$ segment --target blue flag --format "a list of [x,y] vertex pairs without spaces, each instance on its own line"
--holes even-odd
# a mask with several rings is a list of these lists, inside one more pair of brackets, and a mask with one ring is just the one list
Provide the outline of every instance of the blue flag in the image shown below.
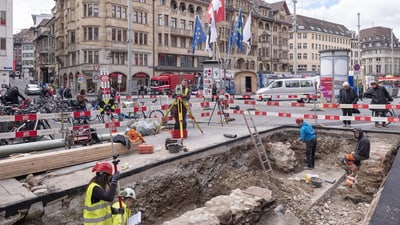
[[200,20],[198,16],[196,16],[196,18],[194,30],[194,34],[192,42],[192,53],[194,54],[196,46],[202,43],[203,42],[205,42],[207,38]]
[[234,22],[232,20],[231,27],[229,41],[228,43],[227,54],[229,54],[233,45],[235,38]]
[[242,11],[240,8],[239,14],[237,20],[237,24],[235,32],[236,33],[235,37],[236,41],[236,44],[240,51],[243,51],[243,44],[242,46],[243,38],[243,30],[242,15]]

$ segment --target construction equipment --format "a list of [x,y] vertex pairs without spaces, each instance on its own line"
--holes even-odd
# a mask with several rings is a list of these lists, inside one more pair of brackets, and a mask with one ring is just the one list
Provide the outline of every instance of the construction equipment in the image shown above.
[[202,135],[203,131],[194,116],[191,110],[184,101],[181,96],[177,96],[173,103],[169,106],[164,115],[160,124],[156,129],[157,134],[160,130],[161,126],[166,122],[168,116],[172,109],[176,106],[178,110],[179,133],[179,137],[180,137],[182,143],[183,143],[184,133],[184,128],[183,124],[184,120],[182,112],[183,108],[184,107],[189,115],[189,116],[193,121],[196,125]]
[[220,120],[221,126],[223,126],[223,122],[228,123],[228,119],[225,112],[224,113],[225,103],[226,105],[225,100],[222,100],[220,96],[217,96],[216,101],[214,105],[213,109],[208,122],[208,125],[210,125],[210,122],[212,118],[216,108],[218,105],[218,113],[220,116]]
[[266,152],[265,147],[261,139],[258,131],[256,127],[253,119],[250,112],[248,111],[244,111],[243,116],[247,127],[250,134],[251,139],[256,149],[262,168],[266,173],[271,172],[272,175],[275,176],[271,166]]

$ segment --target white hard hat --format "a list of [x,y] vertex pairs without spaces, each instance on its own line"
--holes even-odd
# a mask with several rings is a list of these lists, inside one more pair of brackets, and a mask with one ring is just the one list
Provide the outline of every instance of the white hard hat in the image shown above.
[[121,196],[125,198],[129,198],[128,197],[135,199],[136,199],[136,195],[134,190],[131,188],[127,188],[123,189],[120,193],[120,197]]

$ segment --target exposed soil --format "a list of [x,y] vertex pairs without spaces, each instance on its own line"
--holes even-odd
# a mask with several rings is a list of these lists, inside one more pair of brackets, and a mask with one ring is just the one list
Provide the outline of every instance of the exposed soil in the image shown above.
[[[339,187],[329,198],[313,207],[307,212],[303,211],[309,202],[313,189],[310,185],[297,181],[285,179],[294,172],[303,170],[305,146],[301,145],[291,146],[295,152],[298,163],[293,172],[289,173],[275,170],[275,178],[263,172],[256,152],[251,145],[242,145],[231,149],[223,154],[211,155],[203,159],[192,161],[186,164],[182,164],[177,167],[139,181],[133,185],[139,195],[136,209],[144,212],[143,225],[152,224],[157,225],[176,217],[187,211],[204,206],[205,202],[218,195],[227,195],[235,188],[244,189],[251,186],[267,187],[271,190],[276,200],[272,208],[281,205],[292,212],[301,220],[301,224],[335,224],[358,225],[364,218],[374,194],[363,194],[355,188]],[[318,141],[318,148],[316,156],[316,165],[330,169],[341,169],[336,165],[338,156],[351,151],[354,147],[356,140],[351,136],[344,136],[328,134],[319,134]],[[263,140],[264,143],[271,142],[290,142],[297,138],[297,133],[286,132],[273,135]],[[260,221],[259,225],[263,225],[268,223]]]

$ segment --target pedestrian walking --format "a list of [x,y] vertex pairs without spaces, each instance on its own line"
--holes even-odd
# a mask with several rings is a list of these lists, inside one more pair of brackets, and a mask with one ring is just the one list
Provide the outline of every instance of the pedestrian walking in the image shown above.
[[310,124],[304,121],[305,120],[301,117],[297,117],[299,118],[296,118],[296,122],[300,127],[300,137],[295,142],[295,143],[302,142],[306,143],[306,156],[307,166],[303,168],[309,170],[314,169],[315,165],[315,157],[317,142],[317,136],[314,130]]
[[[344,86],[340,89],[338,99],[338,104],[356,104],[358,101],[358,96],[354,88],[350,86],[348,82],[345,82],[341,85]],[[353,110],[353,108],[342,108],[342,115],[345,116],[352,116]],[[351,120],[343,120],[343,127],[351,127]]]
[[[370,88],[368,89],[364,95],[364,97],[369,98],[371,98],[371,104],[388,104],[393,101],[393,99],[385,87],[380,85],[375,81],[370,82]],[[372,109],[372,110],[375,114],[375,116],[380,117],[386,117],[386,115],[387,109]],[[375,127],[386,127],[386,123],[384,122],[383,121],[381,125],[377,120],[375,123]]]

